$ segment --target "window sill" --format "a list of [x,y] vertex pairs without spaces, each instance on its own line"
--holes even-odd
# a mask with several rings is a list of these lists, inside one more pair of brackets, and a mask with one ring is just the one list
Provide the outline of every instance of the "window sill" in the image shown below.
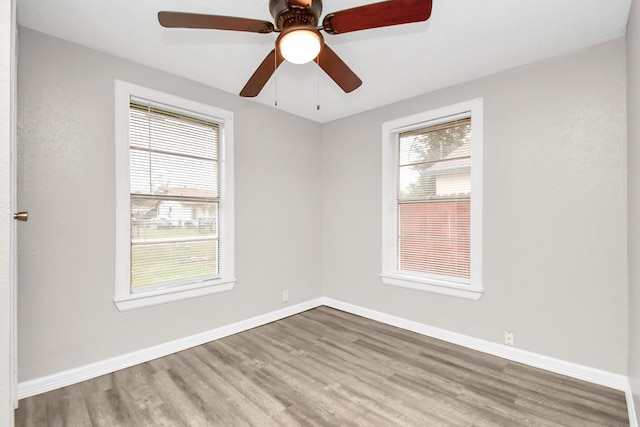
[[131,294],[114,297],[114,302],[119,311],[126,311],[140,308],[168,303],[196,297],[219,293],[232,290],[236,280],[232,279],[227,281],[218,281],[211,284],[201,285],[197,287],[177,289],[167,289],[156,291],[137,294]]
[[440,281],[431,281],[426,279],[408,276],[388,274],[380,274],[382,282],[386,285],[397,286],[417,290],[451,296],[474,300],[479,300],[483,293],[482,287],[474,287],[470,285],[456,284],[456,283]]

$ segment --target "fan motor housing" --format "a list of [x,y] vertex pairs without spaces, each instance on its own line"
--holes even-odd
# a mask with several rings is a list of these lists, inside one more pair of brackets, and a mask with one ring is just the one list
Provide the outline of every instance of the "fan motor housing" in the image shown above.
[[322,12],[322,2],[319,0],[312,0],[311,7],[307,7],[292,5],[286,0],[270,0],[270,11],[273,16],[276,28],[281,30],[293,26],[309,26],[316,27],[320,16]]

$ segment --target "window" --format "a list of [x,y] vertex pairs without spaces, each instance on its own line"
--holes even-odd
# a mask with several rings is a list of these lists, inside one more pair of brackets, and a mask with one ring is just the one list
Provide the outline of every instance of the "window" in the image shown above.
[[230,112],[117,80],[116,85],[116,284],[115,301],[120,311],[229,290],[234,285],[233,236],[233,116]]
[[381,276],[383,283],[478,300],[482,293],[482,173],[483,102],[481,98],[409,117],[388,122],[383,125],[383,268]]

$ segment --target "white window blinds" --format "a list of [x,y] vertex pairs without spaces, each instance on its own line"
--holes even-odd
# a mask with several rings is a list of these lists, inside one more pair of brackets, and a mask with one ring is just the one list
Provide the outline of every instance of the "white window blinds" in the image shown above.
[[399,134],[398,146],[397,231],[397,269],[401,271],[453,278],[457,281],[468,282],[470,275],[470,256],[471,136],[471,118],[466,118]]
[[220,164],[219,160],[221,131],[219,123],[184,111],[155,105],[145,100],[132,97],[129,110],[129,129],[131,220],[131,291],[136,291],[198,282],[219,277],[219,244]]

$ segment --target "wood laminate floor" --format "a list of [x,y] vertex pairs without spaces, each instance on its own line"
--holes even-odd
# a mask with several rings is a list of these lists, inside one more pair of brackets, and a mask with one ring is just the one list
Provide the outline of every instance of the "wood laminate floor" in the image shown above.
[[540,370],[426,337],[326,307],[320,307],[279,321],[91,380],[22,400],[16,414],[16,426],[378,426],[629,426],[624,393]]

